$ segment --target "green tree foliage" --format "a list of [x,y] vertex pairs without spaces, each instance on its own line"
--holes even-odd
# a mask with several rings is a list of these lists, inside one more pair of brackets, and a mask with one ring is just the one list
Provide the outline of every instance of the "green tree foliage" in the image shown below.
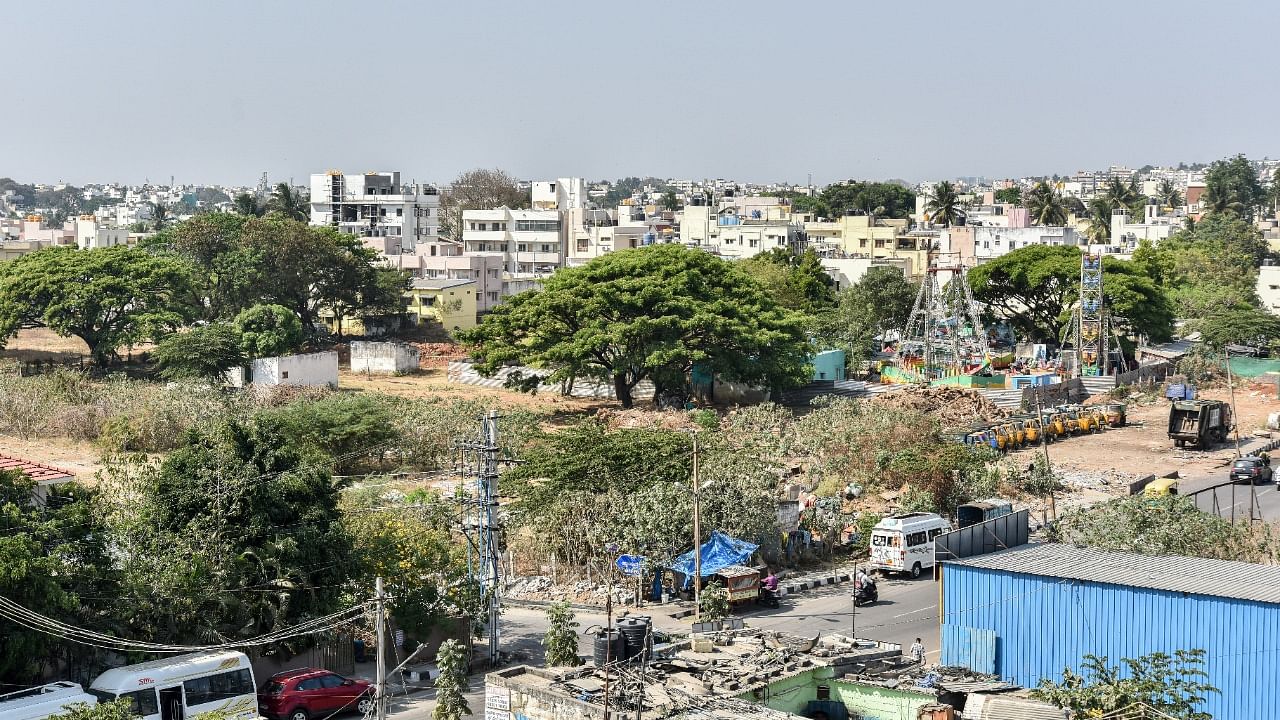
[[468,688],[467,672],[468,664],[465,650],[457,640],[450,639],[442,643],[437,654],[436,664],[440,671],[435,682],[436,694],[436,705],[432,714],[432,720],[460,720],[463,716],[472,714],[464,694]]
[[160,366],[160,375],[167,379],[195,379],[207,381],[219,387],[224,383],[227,370],[245,365],[247,358],[241,346],[241,336],[233,326],[222,323],[194,327],[184,332],[172,333],[156,343],[153,356]]
[[1232,214],[1245,220],[1251,221],[1256,210],[1266,200],[1266,192],[1253,166],[1242,153],[1236,156],[1211,163],[1205,174],[1205,191],[1201,201],[1212,214]]
[[152,230],[156,232],[160,232],[170,225],[170,209],[168,205],[161,202],[151,202],[152,216]]
[[234,199],[233,204],[235,212],[241,215],[249,217],[259,217],[265,214],[265,209],[254,195],[249,193],[240,193]]
[[956,186],[950,181],[942,181],[935,186],[928,197],[925,205],[926,219],[935,224],[947,227],[958,224],[964,215]]
[[1102,198],[1109,210],[1122,209],[1126,211],[1133,217],[1143,217],[1147,200],[1138,185],[1136,177],[1125,183],[1118,178],[1112,177],[1103,192]]
[[1066,224],[1068,217],[1068,210],[1060,192],[1054,188],[1046,181],[1040,181],[1034,185],[1027,195],[1026,202],[1031,222],[1036,225],[1051,226],[1060,226]]
[[915,208],[915,194],[908,188],[898,183],[849,181],[830,185],[823,189],[814,207],[822,216],[832,218],[846,215],[853,211],[885,218],[908,218]]
[[1111,218],[1113,206],[1104,197],[1099,197],[1090,201],[1086,209],[1088,223],[1085,232],[1087,239],[1093,244],[1105,244],[1110,240],[1111,232]]
[[118,611],[133,637],[152,637],[158,641],[200,644],[252,637],[333,611],[340,606],[342,584],[353,573],[352,544],[338,510],[338,490],[322,457],[306,454],[291,445],[277,424],[265,418],[250,423],[234,420],[189,433],[183,444],[162,461],[113,465],[105,478],[113,540],[120,558],[120,595],[134,600]]
[[[988,304],[988,312],[1011,325],[1021,334],[1040,342],[1056,342],[1067,324],[1079,293],[1080,253],[1079,248],[1034,245],[1018,249],[975,268],[968,275],[975,299]],[[1171,337],[1173,308],[1164,292],[1150,277],[1144,264],[1105,258],[1104,263],[1104,280],[1105,299],[1113,314],[1126,319],[1134,332],[1146,335],[1157,341]]]
[[209,321],[226,319],[252,304],[266,282],[260,254],[240,242],[246,220],[245,216],[223,213],[212,213],[195,217],[149,239],[146,246],[169,250],[188,260],[195,268],[195,280],[191,289],[191,303],[200,308],[202,318]]
[[1280,340],[1280,318],[1265,310],[1246,305],[1234,305],[1221,308],[1206,317],[1189,324],[1190,328],[1201,332],[1204,341],[1211,349],[1218,350],[1229,344],[1237,344],[1265,348]]
[[578,641],[576,629],[579,625],[568,602],[552,603],[547,610],[548,628],[542,640],[545,654],[545,662],[547,666],[577,666],[583,663],[578,651]]
[[1165,496],[1157,498],[1135,496],[1114,500],[1067,512],[1050,530],[1049,540],[1104,549],[1155,555],[1178,555],[1222,559],[1257,561],[1268,555],[1265,542],[1261,542],[1248,527],[1232,525],[1229,521],[1197,509],[1193,501],[1183,496]]
[[280,182],[275,187],[266,205],[266,210],[283,218],[306,223],[310,216],[309,201],[299,190],[284,182]]
[[1120,666],[1109,665],[1107,656],[1085,655],[1081,673],[1065,667],[1061,683],[1045,680],[1031,693],[1033,697],[1070,711],[1072,717],[1101,717],[1112,712],[1128,709],[1138,704],[1144,704],[1164,716],[1189,720],[1211,720],[1212,716],[1200,710],[1210,694],[1220,692],[1208,682],[1208,676],[1204,669],[1204,650],[1176,650],[1173,656],[1157,652],[1134,659],[1122,658]]
[[854,284],[838,293],[836,307],[818,315],[814,322],[815,343],[822,349],[843,349],[846,353],[846,362],[853,364],[869,359],[876,349],[875,338],[888,330],[905,328],[919,287],[909,282],[897,267],[872,267]]
[[171,255],[122,246],[89,251],[60,247],[43,249],[0,266],[0,339],[7,339],[22,327],[45,326],[63,336],[74,336],[84,340],[96,364],[105,365],[114,358],[119,347],[146,339],[154,339],[182,325],[192,314],[187,302],[192,275],[188,264]]
[[1169,208],[1176,208],[1183,205],[1183,195],[1172,181],[1166,178],[1158,184],[1155,198],[1163,206]]
[[679,200],[674,190],[667,190],[662,197],[662,208],[669,211],[674,211],[680,208]]
[[835,304],[834,281],[822,266],[818,256],[810,249],[799,255],[787,249],[777,248],[739,262],[747,274],[756,279],[782,307],[811,314],[822,309],[831,307]]
[[[48,720],[135,720],[136,716],[132,709],[132,699],[124,698],[106,702],[102,702],[95,705],[90,705],[82,703],[69,707],[66,712],[50,716]],[[201,719],[214,720],[219,720],[216,715],[200,714]]]
[[303,344],[304,330],[296,314],[281,305],[265,304],[252,306],[235,316],[233,324],[240,333],[241,347],[249,357],[273,357],[287,354],[296,350]]
[[311,401],[291,403],[280,408],[259,413],[258,418],[270,420],[277,430],[286,437],[292,446],[320,453],[334,459],[335,470],[342,474],[350,474],[384,455],[398,435],[394,427],[390,404],[378,395],[363,394],[333,394]]
[[1022,205],[1023,197],[1021,187],[1015,185],[1010,187],[1003,188],[994,192],[994,202],[1015,205]]
[[729,614],[729,600],[727,591],[723,586],[717,583],[707,583],[702,586],[699,596],[699,612],[703,622],[712,622],[726,618]]
[[1175,233],[1157,245],[1143,242],[1133,255],[1134,262],[1142,266],[1147,274],[1166,290],[1180,317],[1189,318],[1209,317],[1225,307],[1257,304],[1255,288],[1258,266],[1271,254],[1266,242],[1251,224],[1229,214],[1211,214],[1188,229]]
[[481,372],[493,372],[511,362],[546,370],[552,382],[586,377],[611,382],[623,407],[632,407],[632,390],[642,379],[651,378],[660,392],[682,389],[695,363],[727,381],[782,387],[801,383],[807,375],[808,344],[802,315],[784,309],[739,267],[700,251],[672,243],[610,253],[582,267],[561,269],[543,284],[542,289],[517,295],[488,314],[476,329],[459,334],[478,360]]

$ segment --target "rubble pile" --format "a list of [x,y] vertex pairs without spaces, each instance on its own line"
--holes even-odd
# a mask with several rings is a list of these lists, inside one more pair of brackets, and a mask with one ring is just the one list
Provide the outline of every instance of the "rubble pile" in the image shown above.
[[[526,600],[546,602],[557,602],[566,601],[575,604],[604,606],[609,590],[608,585],[582,580],[567,584],[557,584],[547,576],[536,575],[516,578],[507,585],[503,592],[506,597],[517,600]],[[624,604],[634,602],[635,598],[634,588],[618,584],[613,587],[613,595],[615,603]]]
[[420,354],[420,368],[444,368],[451,361],[465,360],[466,352],[462,346],[452,343],[412,342],[410,344],[417,348]]
[[917,386],[894,392],[881,394],[869,401],[873,405],[891,409],[908,410],[936,416],[944,426],[959,426],[978,421],[993,421],[1008,417],[1009,413],[997,406],[976,390],[951,386]]

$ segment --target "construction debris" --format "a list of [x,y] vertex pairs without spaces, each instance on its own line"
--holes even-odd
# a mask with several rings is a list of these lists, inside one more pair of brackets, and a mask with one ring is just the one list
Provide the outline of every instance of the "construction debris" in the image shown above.
[[869,401],[873,405],[886,408],[913,411],[937,416],[944,427],[954,427],[976,422],[990,422],[1008,417],[1009,413],[993,403],[976,390],[952,386],[912,386],[901,391],[881,394]]

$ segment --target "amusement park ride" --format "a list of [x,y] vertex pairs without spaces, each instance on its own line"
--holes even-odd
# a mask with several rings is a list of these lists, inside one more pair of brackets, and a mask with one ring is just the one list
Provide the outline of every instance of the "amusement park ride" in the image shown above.
[[[1013,360],[1013,349],[994,349],[981,321],[979,310],[972,294],[965,267],[957,253],[941,253],[927,269],[906,325],[901,332],[891,360],[881,368],[882,381],[892,383],[956,384],[973,387],[1003,387],[1007,377],[998,371],[1009,367]],[[1081,256],[1079,303],[1073,312],[1069,335],[1077,357],[1075,376],[1096,376],[1110,374],[1111,353],[1120,346],[1110,340],[1114,329],[1104,302],[1102,256],[1087,250]],[[940,275],[949,276],[944,283]]]

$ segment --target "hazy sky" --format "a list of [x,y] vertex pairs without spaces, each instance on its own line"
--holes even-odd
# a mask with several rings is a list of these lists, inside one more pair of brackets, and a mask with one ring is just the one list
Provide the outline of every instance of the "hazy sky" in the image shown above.
[[1106,167],[1211,160],[1238,152],[1279,155],[1277,69],[1280,65],[1280,5],[1269,0],[1196,2],[914,0],[591,2],[530,1],[230,0],[14,1],[0,5],[6,98],[0,117],[0,175],[27,181],[165,181],[252,184],[264,170],[275,180],[336,168],[350,172],[397,169],[416,180],[446,182],[470,167],[500,167],[522,178],[656,176],[792,181],[898,177],[913,180],[963,175],[1014,176]]

